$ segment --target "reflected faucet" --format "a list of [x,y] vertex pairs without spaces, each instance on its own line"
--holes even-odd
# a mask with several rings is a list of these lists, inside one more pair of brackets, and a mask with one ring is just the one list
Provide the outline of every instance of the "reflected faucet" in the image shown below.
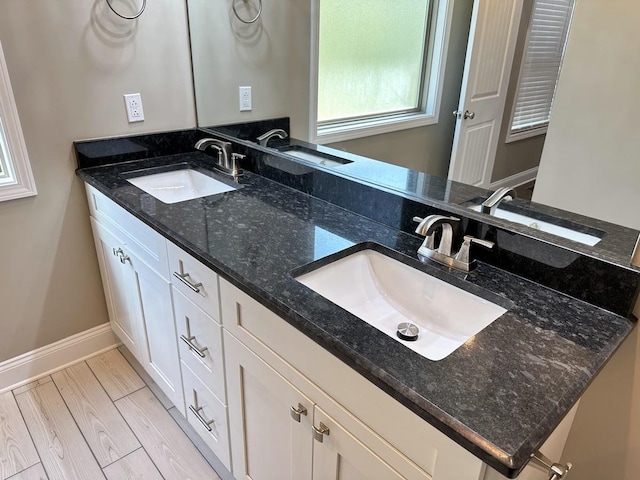
[[244,156],[232,152],[232,143],[221,140],[212,138],[204,138],[195,143],[195,148],[201,151],[204,151],[210,147],[214,148],[218,152],[216,168],[226,174],[236,176],[240,175],[241,171],[238,169],[236,160],[239,158],[244,158]]
[[282,129],[273,129],[257,137],[259,144],[260,145],[265,147],[268,146],[268,143],[271,138],[276,137],[283,139],[287,138],[288,136],[287,132]]
[[518,197],[517,196],[516,192],[513,188],[509,187],[501,187],[491,194],[481,205],[481,212],[487,214],[494,215],[495,211],[500,203],[503,201],[510,201]]

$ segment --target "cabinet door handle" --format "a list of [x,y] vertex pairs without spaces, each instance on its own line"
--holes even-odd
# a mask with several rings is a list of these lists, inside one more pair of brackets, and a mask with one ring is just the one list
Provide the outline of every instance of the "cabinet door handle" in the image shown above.
[[112,249],[113,255],[119,257],[120,262],[125,265],[126,261],[130,261],[130,257],[127,255],[125,253],[122,249],[123,248],[117,248],[113,247]]
[[324,435],[329,435],[330,431],[328,427],[321,422],[320,421],[319,427],[312,426],[313,433],[314,437],[315,440],[321,443],[323,443],[323,439]]
[[200,407],[196,409],[193,405],[189,405],[189,409],[210,433],[212,430],[211,425],[215,423],[214,419],[208,422],[201,416],[200,411],[202,411],[203,407]]
[[572,468],[572,463],[569,462],[564,466],[558,463],[554,463],[547,457],[539,451],[535,451],[531,456],[531,460],[533,463],[548,469],[549,480],[562,480],[567,478],[569,472]]
[[307,409],[302,404],[298,403],[298,407],[297,408],[293,406],[290,407],[290,414],[293,419],[297,422],[300,422],[300,415],[304,415],[307,416]]
[[177,272],[173,272],[173,276],[178,279],[193,291],[196,293],[200,293],[200,288],[203,284],[200,282],[196,284],[195,284],[191,282],[187,279],[189,277],[189,273],[185,273],[181,274]]
[[192,342],[195,338],[195,336],[187,337],[185,335],[181,335],[180,338],[183,341],[188,345],[190,349],[194,350],[201,358],[205,358],[205,353],[208,349],[208,347],[200,348],[199,348]]

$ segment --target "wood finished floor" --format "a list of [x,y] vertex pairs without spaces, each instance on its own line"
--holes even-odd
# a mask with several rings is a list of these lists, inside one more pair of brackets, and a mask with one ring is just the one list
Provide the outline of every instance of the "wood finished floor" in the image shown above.
[[219,480],[218,476],[173,419],[166,409],[172,405],[158,399],[118,350],[114,349],[0,396],[0,480]]

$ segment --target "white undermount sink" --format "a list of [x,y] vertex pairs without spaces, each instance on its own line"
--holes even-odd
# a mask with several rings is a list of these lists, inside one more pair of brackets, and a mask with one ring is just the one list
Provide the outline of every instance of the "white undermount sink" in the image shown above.
[[352,163],[352,161],[324,153],[298,145],[291,145],[277,149],[284,153],[309,162],[327,167],[338,167],[347,164]]
[[[305,274],[298,276],[296,280],[430,360],[442,360],[508,310],[502,307],[393,259],[373,250],[362,250]],[[398,325],[406,321],[417,326],[418,335],[415,341],[402,340],[397,336]]]
[[[590,234],[581,232],[565,227],[557,225],[524,215],[512,212],[508,210],[497,208],[493,214],[495,217],[510,221],[533,228],[537,230],[553,234],[571,240],[591,246],[596,245],[602,238]],[[468,208],[479,213],[481,210],[481,205],[475,205]]]
[[156,198],[165,203],[170,204],[236,190],[236,188],[197,171],[192,169],[181,169],[171,171],[140,176],[126,179],[127,181]]

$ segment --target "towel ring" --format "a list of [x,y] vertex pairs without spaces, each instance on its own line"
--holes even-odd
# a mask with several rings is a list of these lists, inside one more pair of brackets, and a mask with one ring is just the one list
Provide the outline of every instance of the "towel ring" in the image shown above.
[[247,24],[251,24],[255,22],[260,18],[262,11],[262,0],[258,0],[258,11],[254,18],[250,20],[246,20],[241,17],[238,13],[235,6],[235,1],[237,0],[232,0],[232,8],[233,12],[237,19],[243,23]]
[[121,14],[111,5],[110,0],[105,0],[111,11],[119,17],[126,20],[134,20],[141,16],[144,11],[146,7],[146,0],[142,0],[142,5],[139,11],[135,15],[131,16],[126,16]]

